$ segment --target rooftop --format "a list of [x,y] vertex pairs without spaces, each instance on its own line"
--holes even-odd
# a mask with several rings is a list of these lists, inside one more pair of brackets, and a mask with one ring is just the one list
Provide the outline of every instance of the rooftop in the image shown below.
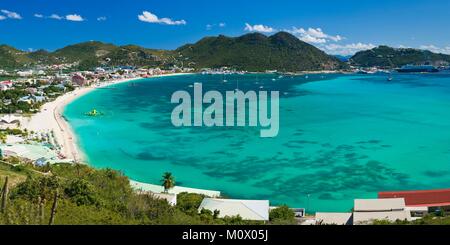
[[416,206],[436,207],[443,206],[450,206],[450,189],[441,189],[439,190],[435,190],[413,191],[386,192],[379,192],[377,197],[381,199],[390,198],[404,198],[406,206],[411,206],[409,207]]
[[204,198],[198,210],[206,209],[212,211],[216,210],[220,211],[219,217],[232,216],[239,215],[242,219],[247,220],[254,220],[265,221],[269,220],[269,200],[246,200],[226,199]]
[[405,202],[403,198],[391,198],[389,199],[355,199],[354,204],[354,211],[357,212],[374,212],[395,211],[401,211],[405,209]]

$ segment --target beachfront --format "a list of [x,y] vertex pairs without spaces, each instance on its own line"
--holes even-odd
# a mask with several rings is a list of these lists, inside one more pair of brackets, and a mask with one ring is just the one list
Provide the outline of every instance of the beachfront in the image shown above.
[[76,142],[76,138],[68,123],[66,121],[62,115],[65,107],[67,105],[76,99],[96,89],[111,85],[135,80],[141,78],[130,78],[105,82],[100,84],[87,87],[82,87],[58,97],[57,99],[42,106],[41,111],[24,120],[22,123],[21,128],[36,132],[45,133],[50,133],[53,137],[59,147],[58,154],[60,155],[61,159],[68,160],[75,162],[80,162],[84,161],[83,153],[80,151]]

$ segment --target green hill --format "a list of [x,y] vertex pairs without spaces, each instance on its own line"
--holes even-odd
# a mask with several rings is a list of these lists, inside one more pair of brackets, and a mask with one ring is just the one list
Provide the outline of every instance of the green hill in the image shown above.
[[26,52],[22,51],[6,45],[0,45],[0,69],[11,69],[21,67],[28,64],[33,62],[32,59],[28,58]]
[[285,71],[332,70],[344,67],[343,63],[336,58],[328,55],[315,47],[300,40],[291,34],[284,32],[280,32],[269,37],[258,33],[247,34],[239,37],[228,37],[221,35],[217,37],[206,37],[194,44],[185,45],[175,50],[163,50],[149,49],[134,45],[117,46],[112,44],[92,41],[70,45],[52,52],[41,50],[30,52],[21,51],[5,45],[0,46],[0,69],[14,69],[41,64],[79,63],[78,69],[90,69],[102,65],[124,65],[158,67],[166,67],[177,66],[201,68],[213,68],[226,66],[241,70],[256,71],[274,70]]
[[217,37],[206,37],[194,44],[185,45],[175,50],[182,55],[189,66],[193,66],[197,68],[210,67],[210,68],[227,66],[241,70],[256,71],[274,70],[285,71],[296,71],[313,70],[336,69],[342,67],[344,64],[337,59],[328,55],[315,47],[300,40],[291,34],[284,32],[280,32],[276,34],[268,37],[258,33],[253,33],[234,38],[221,35]]
[[350,60],[352,65],[367,67],[383,67],[394,68],[409,64],[427,64],[439,66],[440,65],[448,65],[450,62],[450,55],[441,54],[437,54],[427,50],[423,50],[407,48],[394,48],[386,46],[380,46],[373,49],[359,52],[354,55]]

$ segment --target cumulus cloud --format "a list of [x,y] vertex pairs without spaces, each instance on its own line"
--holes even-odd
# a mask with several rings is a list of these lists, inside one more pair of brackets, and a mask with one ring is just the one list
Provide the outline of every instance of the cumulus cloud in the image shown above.
[[173,20],[169,18],[160,18],[154,14],[148,11],[144,11],[143,10],[142,15],[138,15],[138,19],[141,21],[150,23],[154,23],[170,25],[185,25],[188,23],[184,20]]
[[34,17],[38,18],[42,18],[45,17],[41,14],[34,14]]
[[320,46],[321,49],[330,54],[337,55],[344,55],[344,56],[356,54],[354,53],[361,51],[375,48],[376,46],[370,43],[368,44],[362,43],[358,42],[360,43],[354,43],[342,45],[333,43],[331,44]]
[[55,14],[53,14],[48,17],[49,18],[59,20],[63,19],[63,17],[59,15]]
[[106,21],[107,19],[107,17],[103,16],[99,17],[98,16],[97,21]]
[[450,46],[443,47],[439,47],[434,45],[422,45],[421,44],[420,49],[428,50],[435,53],[450,54]]
[[250,25],[249,23],[245,23],[245,27],[244,30],[247,31],[252,32],[256,32],[269,33],[277,31],[274,28],[260,24],[254,25]]
[[68,14],[70,15],[66,15],[66,20],[71,21],[75,21],[77,22],[84,21],[83,17],[79,16],[81,15],[75,14]]
[[320,28],[308,28],[308,29],[293,27],[293,28],[289,30],[284,30],[286,31],[297,36],[300,40],[310,43],[315,44],[323,44],[327,43],[331,41],[336,42],[338,42],[344,39],[342,36],[338,35],[331,35],[324,33],[322,29]]
[[22,19],[21,15],[15,12],[10,11],[8,10],[2,9],[1,11],[4,15],[3,17],[12,19]]

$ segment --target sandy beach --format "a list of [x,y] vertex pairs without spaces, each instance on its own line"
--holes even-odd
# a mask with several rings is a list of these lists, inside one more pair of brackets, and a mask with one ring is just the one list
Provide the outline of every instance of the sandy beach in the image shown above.
[[104,82],[99,85],[91,85],[93,86],[79,88],[63,95],[59,97],[55,100],[47,103],[42,106],[41,111],[33,115],[29,118],[25,118],[22,123],[21,127],[30,131],[52,134],[60,148],[59,153],[62,158],[76,162],[80,162],[84,161],[83,153],[78,148],[75,136],[70,126],[62,115],[64,108],[75,99],[88,93],[95,89],[116,84],[134,80],[142,78],[132,78],[128,79],[124,79]]
[[[51,134],[56,142],[59,146],[58,152],[61,158],[66,161],[79,162],[85,162],[86,159],[83,153],[79,148],[76,137],[71,127],[62,115],[65,107],[67,105],[76,99],[96,89],[121,83],[142,79],[140,76],[135,78],[131,78],[107,81],[100,84],[92,85],[88,87],[83,87],[67,93],[59,97],[55,100],[47,103],[42,106],[41,111],[22,121],[21,128],[36,132]],[[172,74],[168,74],[153,76],[154,77],[185,75],[189,73],[176,73]]]

